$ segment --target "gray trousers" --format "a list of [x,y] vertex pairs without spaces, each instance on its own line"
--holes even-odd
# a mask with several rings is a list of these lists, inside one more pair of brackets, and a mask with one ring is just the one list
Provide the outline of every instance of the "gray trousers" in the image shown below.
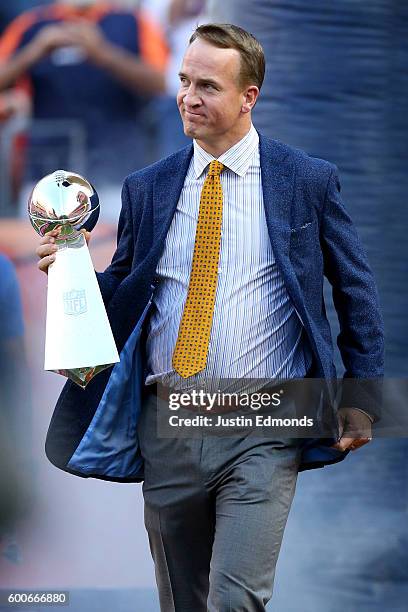
[[275,568],[286,522],[295,490],[301,451],[295,439],[277,440],[262,436],[224,437],[202,434],[200,438],[165,438],[157,436],[157,414],[162,400],[151,394],[145,399],[138,427],[140,447],[145,463],[145,479],[142,487],[144,498],[144,517],[154,564],[161,612],[262,612],[272,595]]

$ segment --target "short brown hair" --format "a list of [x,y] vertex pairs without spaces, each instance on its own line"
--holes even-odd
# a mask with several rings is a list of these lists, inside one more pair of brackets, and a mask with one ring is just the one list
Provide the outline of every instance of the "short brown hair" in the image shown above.
[[225,24],[212,23],[199,26],[192,35],[189,41],[190,45],[195,39],[199,38],[219,48],[233,48],[239,51],[241,58],[240,81],[241,86],[255,85],[260,89],[264,80],[265,70],[265,59],[263,49],[258,40],[251,34],[238,26],[231,24]]

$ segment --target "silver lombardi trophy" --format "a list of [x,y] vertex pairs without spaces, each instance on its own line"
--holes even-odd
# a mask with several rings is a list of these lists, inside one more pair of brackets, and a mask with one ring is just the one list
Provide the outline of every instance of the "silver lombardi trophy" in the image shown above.
[[59,170],[42,178],[33,189],[28,202],[28,212],[31,223],[39,235],[44,236],[47,232],[60,228],[60,233],[56,240],[57,249],[55,261],[48,268],[48,284],[45,353],[45,370],[57,372],[71,379],[83,388],[100,371],[119,361],[119,357],[102,298],[85,238],[80,229],[92,230],[96,223],[99,215],[99,200],[96,191],[88,181],[79,175],[72,172]]

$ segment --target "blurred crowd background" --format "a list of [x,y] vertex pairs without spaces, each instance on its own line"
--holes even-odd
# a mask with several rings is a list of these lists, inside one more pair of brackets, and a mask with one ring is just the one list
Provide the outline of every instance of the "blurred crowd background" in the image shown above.
[[204,8],[204,0],[155,0],[102,2],[95,0],[27,1],[10,4],[2,3],[1,16],[3,32],[0,44],[0,80],[1,158],[3,191],[0,205],[3,210],[15,211],[17,203],[26,196],[26,187],[56,168],[73,169],[89,178],[103,194],[106,208],[114,217],[117,210],[117,189],[126,175],[177,149],[186,144],[175,102],[179,65],[188,37]]
[[[197,24],[212,21],[236,23],[252,32],[264,46],[267,62],[266,79],[253,117],[255,126],[265,134],[335,163],[339,167],[343,198],[364,243],[378,283],[386,330],[386,376],[407,381],[407,228],[408,46],[408,6],[405,0],[337,0],[334,4],[323,0],[127,0],[0,1],[0,573],[0,588],[73,588],[72,612],[115,609],[119,612],[130,610],[158,611],[153,568],[144,531],[141,488],[78,479],[57,470],[46,460],[43,445],[48,424],[63,379],[43,371],[46,278],[36,270],[35,248],[38,240],[27,219],[26,205],[29,192],[41,176],[60,168],[81,173],[96,186],[101,202],[101,219],[92,235],[91,252],[97,270],[105,268],[114,250],[121,184],[127,174],[187,145],[175,100],[180,63],[190,35]],[[300,475],[278,565],[272,609],[278,612],[405,611],[408,594],[408,440],[402,438],[376,439],[338,465]],[[328,285],[325,290],[334,339],[339,331]],[[406,409],[406,396],[402,392],[396,400]],[[337,354],[338,372],[343,373]]]

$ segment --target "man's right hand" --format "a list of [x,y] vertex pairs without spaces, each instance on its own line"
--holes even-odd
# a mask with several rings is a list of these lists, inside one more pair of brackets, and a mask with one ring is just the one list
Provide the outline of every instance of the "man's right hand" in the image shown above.
[[[38,269],[48,274],[48,269],[51,264],[55,261],[55,255],[58,249],[55,243],[56,238],[60,235],[60,229],[56,229],[46,233],[40,240],[40,243],[36,250],[36,253],[40,259],[38,263]],[[85,230],[80,230],[84,235],[87,245],[89,242],[91,234]]]
[[40,59],[46,56],[56,49],[63,46],[72,46],[73,44],[72,37],[65,25],[66,24],[53,24],[43,27],[32,41],[31,46],[37,59]]
[[15,84],[21,76],[25,75],[31,68],[55,49],[66,46],[75,46],[75,42],[65,24],[51,24],[53,25],[44,26],[34,38],[28,44],[24,46],[12,57],[7,62],[3,62],[0,66],[0,92]]

